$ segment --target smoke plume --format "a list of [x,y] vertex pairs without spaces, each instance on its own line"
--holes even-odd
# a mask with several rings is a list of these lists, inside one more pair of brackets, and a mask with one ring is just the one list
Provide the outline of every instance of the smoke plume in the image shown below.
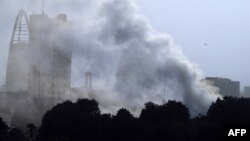
[[[193,63],[189,61],[175,43],[170,35],[157,32],[151,26],[149,22],[140,14],[137,6],[134,0],[74,0],[70,1],[64,0],[56,0],[54,1],[48,1],[46,10],[49,16],[62,11],[68,15],[68,19],[72,21],[73,31],[68,38],[68,30],[67,32],[67,40],[62,41],[63,44],[73,48],[72,69],[72,87],[79,87],[84,85],[84,73],[88,71],[93,72],[93,86],[94,92],[78,95],[72,92],[69,96],[62,96],[66,99],[75,100],[78,98],[91,98],[95,99],[99,102],[103,112],[113,112],[119,108],[123,107],[127,108],[137,116],[145,103],[150,101],[161,104],[169,100],[174,100],[181,101],[189,107],[193,115],[200,113],[205,113],[209,105],[220,96],[215,88],[206,83],[201,80],[202,74],[198,67]],[[62,31],[53,34],[55,37],[62,36]],[[31,8],[31,4],[26,3],[26,8]]]
[[[178,47],[174,44],[172,39],[169,35],[156,32],[151,26],[149,22],[138,12],[138,8],[133,0],[108,0],[101,3],[97,9],[96,14],[92,20],[93,23],[85,26],[84,35],[80,36],[82,42],[80,43],[81,47],[77,48],[78,52],[75,56],[79,57],[85,62],[81,65],[85,68],[83,69],[92,71],[97,74],[95,83],[96,87],[106,91],[114,97],[113,101],[117,101],[118,105],[127,107],[137,114],[138,109],[142,108],[144,103],[150,101],[158,103],[162,103],[166,100],[174,99],[185,103],[190,109],[192,114],[205,113],[211,102],[220,97],[216,89],[202,81],[201,83],[202,74],[196,66],[186,58]],[[106,92],[103,96],[97,96],[98,101],[102,104],[109,105],[102,99],[106,96]]]

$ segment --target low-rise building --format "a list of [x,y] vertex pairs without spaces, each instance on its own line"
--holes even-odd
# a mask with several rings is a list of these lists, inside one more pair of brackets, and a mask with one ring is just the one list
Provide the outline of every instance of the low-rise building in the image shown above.
[[240,82],[238,81],[232,81],[232,80],[227,78],[211,77],[206,77],[206,80],[211,82],[213,86],[215,86],[219,88],[219,93],[223,96],[229,96],[236,97],[240,97]]

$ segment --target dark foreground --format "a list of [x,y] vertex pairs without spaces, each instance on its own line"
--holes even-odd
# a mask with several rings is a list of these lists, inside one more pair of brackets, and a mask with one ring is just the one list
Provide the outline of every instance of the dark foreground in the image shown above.
[[82,99],[74,103],[67,101],[54,107],[44,115],[41,126],[38,128],[32,124],[28,124],[26,131],[21,131],[20,129],[8,127],[1,119],[0,122],[0,141],[215,141],[224,140],[223,133],[225,125],[250,125],[250,99],[225,97],[224,100],[218,100],[211,105],[206,115],[199,115],[194,118],[190,118],[190,114],[188,108],[183,104],[181,102],[171,101],[163,105],[157,105],[149,102],[145,104],[145,107],[138,118],[133,117],[129,111],[125,109],[120,109],[116,115],[112,116],[108,114],[101,114],[97,102],[93,100]]

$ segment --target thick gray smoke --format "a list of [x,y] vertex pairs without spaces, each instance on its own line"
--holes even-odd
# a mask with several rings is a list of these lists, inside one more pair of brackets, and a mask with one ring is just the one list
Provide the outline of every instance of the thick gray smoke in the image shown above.
[[[159,33],[153,29],[148,21],[139,13],[138,8],[133,0],[74,0],[70,1],[64,0],[47,1],[48,14],[58,12],[67,12],[68,19],[72,21],[74,32],[69,39],[72,41],[64,40],[61,44],[66,44],[73,48],[72,77],[72,87],[84,86],[84,73],[88,71],[93,72],[93,86],[94,92],[78,95],[73,92],[68,96],[64,96],[64,99],[76,100],[78,98],[94,98],[99,102],[103,112],[115,112],[118,108],[125,107],[135,114],[138,114],[145,103],[150,101],[161,104],[168,100],[176,100],[184,102],[189,108],[193,115],[206,112],[209,105],[220,96],[215,88],[201,81],[202,75],[197,66],[189,61],[183,54],[179,48],[174,44],[172,39],[169,35]],[[55,37],[59,36],[62,32],[58,32]],[[29,9],[31,4],[28,4]]]
[[[173,99],[184,102],[190,109],[192,114],[203,113],[207,110],[208,106],[219,96],[215,88],[205,83],[200,81],[202,77],[198,68],[185,57],[177,46],[176,47],[169,35],[157,33],[150,25],[148,21],[139,14],[136,4],[131,0],[111,0],[104,1],[99,5],[97,15],[92,19],[93,24],[86,28],[84,35],[79,38],[83,39],[77,55],[84,61],[85,70],[89,70],[98,75],[96,78],[96,88],[100,88],[107,91],[103,96],[98,95],[97,99],[101,104],[108,105],[103,99],[106,95],[106,93],[110,93],[113,101],[117,101],[118,106],[124,106],[137,113],[138,109],[142,108],[144,103],[150,101],[158,103],[162,103],[166,100]],[[111,107],[115,105],[110,104]]]

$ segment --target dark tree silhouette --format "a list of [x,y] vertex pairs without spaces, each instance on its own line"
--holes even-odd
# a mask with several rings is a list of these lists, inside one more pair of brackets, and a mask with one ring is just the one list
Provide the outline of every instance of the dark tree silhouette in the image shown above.
[[[164,114],[163,116],[167,118],[167,119],[171,121],[184,122],[188,121],[190,117],[190,114],[188,109],[183,103],[174,101],[168,101],[168,103],[166,103],[166,104],[162,106],[162,111]],[[165,109],[167,110],[164,110]]]
[[136,140],[137,131],[136,130],[136,120],[130,112],[126,109],[123,108],[118,111],[116,116],[113,117],[113,127],[115,135],[115,139],[118,141],[125,141],[129,140],[132,141]]
[[148,134],[149,135],[147,139],[150,140],[178,140],[188,140],[191,138],[190,135],[188,127],[189,127],[189,123],[188,123],[190,116],[188,108],[180,102],[172,101],[167,101],[169,102],[163,105],[157,105],[150,102],[145,104],[145,109],[142,110],[140,117],[140,119]]
[[33,124],[31,123],[27,125],[27,131],[28,139],[30,140],[34,140],[36,136],[37,132],[37,127]]
[[150,102],[145,104],[145,109],[142,110],[140,117],[143,120],[149,121],[155,123],[163,122],[165,121],[169,121],[184,122],[189,120],[190,116],[189,110],[188,109],[185,105],[180,102],[172,101],[168,101],[168,103],[159,106]]
[[207,117],[211,122],[215,122],[217,124],[250,124],[250,107],[250,99],[244,98],[225,97],[224,98],[223,100],[219,99],[211,105],[207,113]]
[[16,128],[13,128],[9,131],[8,136],[8,137],[6,141],[26,141],[26,139],[23,133],[20,129]]
[[41,128],[40,126],[38,140],[45,141],[55,141],[59,140],[68,141],[79,141],[83,139],[90,141],[95,141],[98,136],[97,132],[99,123],[100,111],[98,107],[98,103],[96,101],[92,100],[82,99],[84,100],[78,100],[76,104],[72,104],[74,103],[68,101],[61,104],[59,104],[52,109],[52,110],[47,112],[43,118]]
[[132,114],[126,109],[123,108],[121,109],[117,112],[116,119],[121,120],[128,121],[133,119],[134,118]]
[[[211,105],[206,115],[199,114],[198,116],[191,119],[188,108],[183,103],[174,101],[169,101],[163,105],[158,105],[151,102],[146,103],[144,109],[143,109],[139,118],[133,116],[128,110],[123,108],[118,110],[117,114],[113,116],[109,114],[101,114],[96,101],[84,99],[79,100],[75,103],[68,101],[57,105],[43,116],[42,124],[38,130],[37,141],[81,141],[85,140],[90,141],[150,141],[160,141],[164,140],[171,141],[198,141],[202,140],[207,141],[219,141],[223,140],[223,125],[230,123],[240,123],[249,124],[250,112],[249,108],[243,108],[246,107],[250,107],[250,99],[226,97],[223,100],[219,99]],[[0,124],[5,134],[9,134],[5,126]],[[30,132],[33,126],[29,126]]]
[[241,124],[246,125],[250,125],[250,109],[248,108],[250,105],[250,99],[246,98],[225,97],[222,99],[217,99],[215,103],[214,101],[212,104],[209,108],[206,116],[201,116],[194,119],[193,118],[194,124],[196,128],[196,137],[195,137],[197,141],[202,140],[213,140],[217,141],[223,140],[223,134],[224,126],[234,124],[238,125]]
[[4,123],[1,117],[0,118],[0,141],[5,141],[7,137],[8,130],[8,126]]
[[146,121],[150,122],[155,123],[159,121],[158,118],[160,115],[157,114],[159,114],[158,111],[158,105],[155,104],[151,102],[149,102],[145,104],[145,109],[142,110],[140,117],[140,119]]

